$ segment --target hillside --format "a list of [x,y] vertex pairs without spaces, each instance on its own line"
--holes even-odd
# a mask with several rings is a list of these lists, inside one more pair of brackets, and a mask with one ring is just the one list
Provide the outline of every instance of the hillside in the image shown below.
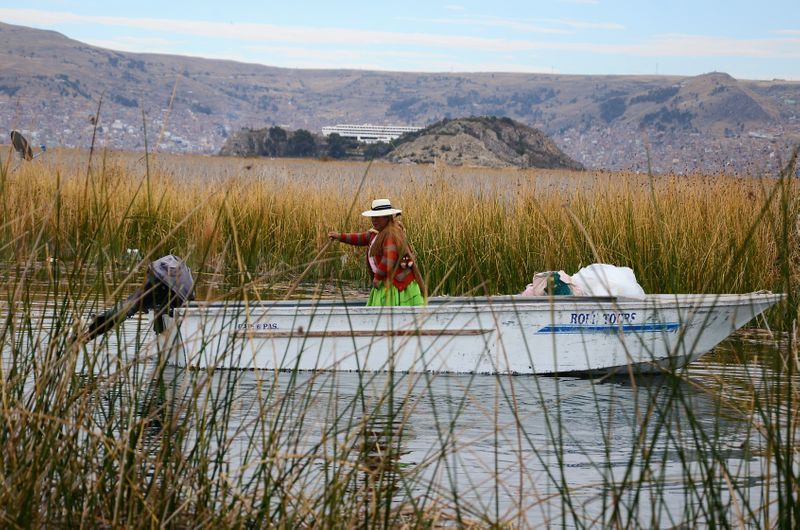
[[146,129],[149,143],[167,151],[217,153],[229,134],[244,127],[259,129],[274,126],[318,132],[322,126],[339,123],[385,123],[427,126],[440,120],[479,115],[505,116],[545,132],[568,155],[589,168],[645,170],[649,151],[656,171],[763,169],[784,158],[789,146],[800,140],[800,82],[737,80],[721,72],[694,77],[658,76],[580,76],[498,73],[440,73],[434,74],[340,70],[297,70],[180,56],[124,53],[86,45],[56,33],[0,23],[0,117],[7,129],[20,128],[35,144],[88,146],[93,132],[92,120],[100,107],[99,144],[124,149],[143,149]]
[[439,160],[452,165],[495,167],[546,168],[584,169],[582,165],[568,157],[542,132],[507,118],[473,117],[441,121],[415,134],[402,137],[399,144],[387,156],[388,160],[400,163],[432,163]]

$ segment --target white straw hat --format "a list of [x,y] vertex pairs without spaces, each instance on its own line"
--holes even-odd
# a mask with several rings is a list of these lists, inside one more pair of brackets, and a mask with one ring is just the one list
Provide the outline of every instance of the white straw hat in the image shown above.
[[401,210],[392,207],[389,199],[376,199],[372,201],[371,210],[362,211],[362,216],[371,217],[380,217],[397,215],[401,213]]

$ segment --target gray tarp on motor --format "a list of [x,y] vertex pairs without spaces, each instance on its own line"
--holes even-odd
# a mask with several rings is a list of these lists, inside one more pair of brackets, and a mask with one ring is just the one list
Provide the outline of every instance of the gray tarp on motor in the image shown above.
[[193,280],[191,272],[184,262],[179,258],[173,255],[167,255],[152,262],[149,266],[150,272],[161,282],[168,287],[171,291],[179,296],[184,303],[189,300],[193,299]]

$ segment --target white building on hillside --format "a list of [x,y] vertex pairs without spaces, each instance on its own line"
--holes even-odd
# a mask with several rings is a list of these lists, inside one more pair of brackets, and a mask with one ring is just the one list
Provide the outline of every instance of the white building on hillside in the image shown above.
[[354,138],[361,142],[367,143],[388,142],[397,138],[406,133],[415,132],[422,129],[424,127],[410,126],[384,125],[377,125],[365,124],[361,125],[343,124],[339,124],[334,126],[328,126],[322,127],[322,133],[324,137],[334,133],[338,134],[343,137]]

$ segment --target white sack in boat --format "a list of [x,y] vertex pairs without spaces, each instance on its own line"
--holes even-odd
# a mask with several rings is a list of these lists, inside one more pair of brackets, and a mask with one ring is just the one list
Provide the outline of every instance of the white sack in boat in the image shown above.
[[645,299],[645,293],[643,289],[638,283],[632,269],[628,267],[620,267],[608,264],[597,263],[582,268],[571,277],[573,283],[581,289],[585,294],[595,296],[613,296],[641,300]]

